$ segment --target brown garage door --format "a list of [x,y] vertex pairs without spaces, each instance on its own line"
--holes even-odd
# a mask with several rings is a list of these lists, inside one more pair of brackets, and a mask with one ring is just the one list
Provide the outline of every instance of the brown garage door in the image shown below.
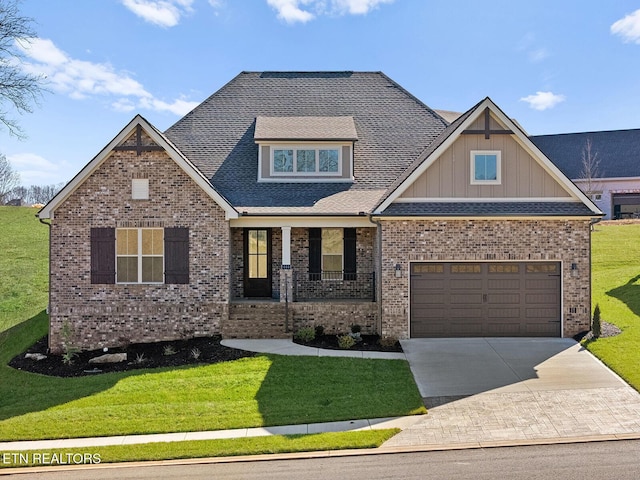
[[412,337],[537,336],[560,337],[560,302],[561,292],[559,263],[541,262],[529,262],[491,263],[479,262],[475,263],[412,263],[411,268],[411,304],[410,317]]

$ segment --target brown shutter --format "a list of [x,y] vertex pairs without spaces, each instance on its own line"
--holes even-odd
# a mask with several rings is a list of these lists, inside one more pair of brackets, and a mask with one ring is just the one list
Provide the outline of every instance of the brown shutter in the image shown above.
[[165,257],[165,283],[170,284],[189,284],[189,228],[175,227],[177,228],[165,228],[164,233]]
[[344,258],[344,280],[356,280],[356,228],[344,228],[343,232]]
[[115,284],[115,228],[91,228],[90,236],[91,242],[90,251],[91,249],[91,284]]

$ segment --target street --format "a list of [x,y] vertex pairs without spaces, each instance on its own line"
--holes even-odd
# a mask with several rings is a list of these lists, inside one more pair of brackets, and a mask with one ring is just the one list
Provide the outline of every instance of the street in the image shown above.
[[35,480],[116,480],[174,480],[187,478],[191,480],[262,480],[266,479],[313,480],[337,479],[352,480],[366,479],[371,480],[395,478],[404,479],[471,479],[475,480],[500,479],[582,480],[586,478],[593,480],[620,480],[640,478],[640,441],[612,441],[575,444],[497,448],[401,454],[388,454],[325,458],[214,464],[202,464],[171,466],[102,467],[91,469],[58,471],[39,474],[13,474],[3,478],[27,478]]

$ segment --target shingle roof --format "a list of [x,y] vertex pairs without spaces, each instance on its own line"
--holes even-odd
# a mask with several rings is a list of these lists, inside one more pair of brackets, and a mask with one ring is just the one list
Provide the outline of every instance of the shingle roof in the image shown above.
[[354,141],[358,139],[354,121],[352,116],[332,117],[289,117],[273,117],[257,116],[254,135],[254,140],[303,140],[307,141],[316,140],[349,140]]
[[571,179],[578,179],[582,177],[582,153],[587,141],[591,139],[591,147],[592,155],[596,154],[599,162],[600,178],[640,177],[640,129],[631,129],[629,130],[604,131],[550,135],[530,136],[531,140],[547,157],[551,159],[562,172]]
[[[447,126],[442,118],[383,74],[379,72],[243,72],[167,130],[165,134],[210,180],[214,187],[239,210],[270,207],[274,213],[286,212],[290,208],[304,208],[315,214],[329,205],[318,200],[341,194],[341,211],[358,212],[372,210],[372,196],[381,195],[440,133]],[[258,147],[254,141],[255,119],[260,116],[275,117],[353,117],[358,139],[354,146],[354,184],[257,183]]]
[[582,216],[593,217],[593,212],[581,202],[428,202],[424,203],[393,203],[383,212],[383,216],[415,216],[438,217],[507,216]]

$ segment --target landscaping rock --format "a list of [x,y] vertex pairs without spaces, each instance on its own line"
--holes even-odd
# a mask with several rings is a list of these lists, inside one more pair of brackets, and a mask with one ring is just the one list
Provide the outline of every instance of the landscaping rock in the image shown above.
[[26,353],[25,356],[25,358],[30,359],[37,361],[39,361],[43,360],[47,358],[47,355],[46,355],[39,353]]
[[127,361],[127,353],[116,353],[114,354],[107,354],[89,359],[88,363],[94,364],[117,363]]

